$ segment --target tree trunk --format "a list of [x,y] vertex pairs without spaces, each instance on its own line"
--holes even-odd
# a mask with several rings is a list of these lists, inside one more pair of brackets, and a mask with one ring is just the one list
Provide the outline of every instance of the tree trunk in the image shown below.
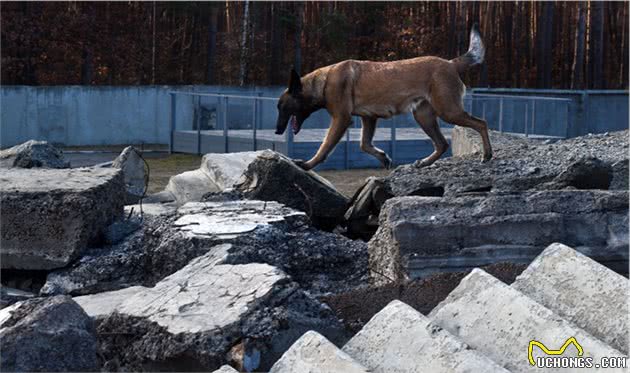
[[284,50],[284,45],[282,35],[282,24],[280,20],[280,11],[283,3],[272,3],[272,26],[271,35],[271,58],[269,66],[269,80],[271,84],[280,84],[280,78],[279,69],[282,65],[281,61]]
[[152,57],[151,80],[151,84],[155,86],[155,75],[156,53],[156,3],[157,2],[153,1],[152,8]]
[[592,62],[593,66],[592,85],[593,89],[599,89],[603,88],[603,31],[604,21],[603,2],[595,1],[591,3],[592,10],[590,26],[591,24],[591,35],[590,39],[592,43]]
[[578,4],[578,15],[575,40],[575,49],[572,70],[572,76],[571,89],[584,89],[584,84],[583,79],[585,44],[585,8],[584,3],[580,2]]
[[249,25],[249,7],[250,5],[249,0],[244,1],[244,8],[243,21],[241,41],[240,45],[241,49],[240,63],[239,82],[239,86],[244,86],[246,81],[247,75],[249,52],[249,45],[247,41]]
[[304,6],[302,2],[296,2],[296,12],[295,35],[295,49],[294,64],[294,68],[301,76],[302,56],[302,49],[301,44],[303,24],[303,18]]
[[208,29],[208,40],[207,55],[206,78],[206,83],[210,85],[215,84],[215,66],[217,50],[216,43],[218,16],[218,12],[219,10],[217,4],[211,3],[210,7],[210,11]]

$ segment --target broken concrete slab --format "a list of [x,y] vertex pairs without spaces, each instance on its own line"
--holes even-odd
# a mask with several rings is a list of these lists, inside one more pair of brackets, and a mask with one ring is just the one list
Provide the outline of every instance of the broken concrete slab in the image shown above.
[[36,296],[33,293],[1,285],[0,284],[0,309],[8,306],[17,302],[27,300]]
[[[479,133],[471,129],[459,126],[454,126],[451,133],[451,146],[453,157],[459,157],[473,155],[481,156],[483,149],[483,145]],[[503,133],[498,131],[490,130],[489,135],[493,150],[496,150],[515,146],[531,144],[535,141],[542,141],[552,139],[556,141],[561,139],[544,136],[526,137],[508,133]]]
[[[257,263],[238,265],[223,264],[227,254],[226,247],[219,248],[193,260],[182,269],[161,281],[152,288],[140,287],[77,297],[76,301],[97,319],[101,351],[106,360],[117,360],[122,369],[145,370],[183,369],[214,370],[225,363],[235,346],[243,344],[238,364],[250,370],[267,370],[277,359],[302,333],[312,329],[337,340],[346,338],[340,322],[333,316],[332,311],[302,291],[280,270],[269,265]],[[127,343],[120,344],[118,333],[125,333],[128,337]],[[105,311],[114,311],[106,315],[100,307],[104,304],[110,304]]]
[[26,142],[4,150],[0,150],[0,168],[9,168],[13,167],[24,168],[70,168],[70,163],[65,160],[63,155],[63,151],[55,146],[45,141],[30,140]]
[[545,306],[565,319],[572,322],[613,347],[628,354],[628,334],[629,330],[628,319],[629,312],[627,298],[630,293],[630,287],[628,279],[616,273],[565,245],[555,243],[546,248],[515,281],[511,286],[537,302]]
[[59,371],[99,371],[96,335],[93,323],[89,316],[68,296],[58,296],[47,298],[37,298],[17,303],[0,311],[0,347],[2,354],[0,361],[0,368],[3,372],[24,371]]
[[238,371],[228,365],[223,365],[217,370],[211,373],[238,373]]
[[[479,269],[475,269],[463,279],[457,288],[429,314],[429,318],[435,323],[458,337],[473,348],[484,354],[510,371],[515,372],[530,372],[532,368],[528,359],[527,350],[531,340],[538,341],[550,349],[560,348],[569,338],[574,337],[583,349],[583,357],[592,357],[595,363],[603,357],[621,357],[623,354],[520,292]],[[569,345],[563,356],[576,356],[575,346]],[[532,355],[535,362],[537,357],[547,356],[538,348],[533,348]],[[582,371],[577,368],[569,371]]]
[[344,290],[367,282],[367,246],[365,242],[350,240],[340,235],[320,231],[309,226],[306,215],[275,202],[245,200],[186,204],[173,214],[153,216],[145,215],[141,228],[115,245],[95,248],[87,251],[81,259],[70,266],[50,273],[46,283],[41,290],[41,295],[62,294],[83,295],[138,285],[151,286],[183,267],[192,259],[210,251],[215,246],[225,243],[230,243],[228,262],[233,264],[266,263],[281,268],[308,290],[318,294]]
[[212,192],[219,192],[220,188],[201,170],[188,171],[171,177],[164,191],[171,193],[176,202],[181,205],[193,201],[200,201],[205,194]]
[[390,199],[385,203],[380,218],[380,227],[369,243],[369,256],[372,279],[376,284],[410,278],[421,278],[436,272],[471,269],[477,267],[503,261],[515,263],[528,263],[551,243],[560,242],[573,246],[579,251],[615,270],[622,272],[628,269],[628,191],[571,190],[567,191],[548,191],[507,194],[470,195],[450,198],[428,197],[402,197]]
[[454,336],[433,323],[427,318],[409,306],[399,301],[395,300],[380,311],[343,347],[343,351],[347,353],[372,372],[418,372],[508,372],[488,358],[467,346]]
[[11,168],[3,171],[0,177],[0,208],[2,212],[0,218],[1,228],[0,251],[2,268],[29,269],[50,269],[63,267],[76,258],[92,243],[98,241],[104,228],[122,215],[125,195],[125,190],[122,173],[118,170],[98,168],[56,169],[29,169]]
[[137,203],[140,198],[144,195],[146,187],[148,183],[148,176],[145,169],[145,163],[140,154],[133,146],[127,146],[113,162],[111,167],[123,170],[124,180],[127,190],[127,198],[126,203],[129,204]]
[[294,164],[292,160],[279,153],[267,150],[262,152],[250,163],[241,180],[234,188],[239,191],[247,198],[269,201],[277,201],[295,209],[306,212],[315,226],[321,229],[331,230],[341,222],[349,201],[345,196],[338,192],[330,182],[312,171],[306,172]]
[[270,369],[269,373],[317,372],[323,372],[366,373],[372,371],[366,369],[346,353],[340,350],[332,343],[319,333],[312,331],[308,331],[294,343]]
[[[428,196],[448,198],[466,194],[486,195],[490,192],[497,193],[515,193],[525,191],[567,189],[597,189],[628,190],[628,130],[605,134],[579,137],[550,143],[531,140],[497,141],[493,159],[485,163],[480,163],[478,154],[469,154],[458,157],[444,158],[427,167],[419,167],[418,163],[398,167],[386,177],[382,178],[379,186],[389,197],[416,196]],[[369,216],[379,216],[382,203],[365,198],[354,200],[351,209],[364,212],[365,218],[352,221],[355,230],[362,231],[369,227]],[[600,166],[591,167],[594,159]],[[609,183],[605,182],[612,174],[612,179]],[[365,194],[370,195],[369,189]],[[480,136],[474,134],[475,139]]]
[[189,202],[197,202],[202,201],[204,195],[211,193],[219,193],[231,188],[237,183],[251,162],[263,152],[242,152],[223,154],[212,153],[204,155],[199,169],[182,173],[171,177],[164,191],[170,193],[179,205]]

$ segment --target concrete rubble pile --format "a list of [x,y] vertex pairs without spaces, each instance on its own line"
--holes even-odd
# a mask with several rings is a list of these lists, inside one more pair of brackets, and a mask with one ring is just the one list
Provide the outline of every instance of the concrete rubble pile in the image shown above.
[[112,169],[80,168],[76,169],[52,169],[38,168],[34,169],[12,168],[1,171],[0,180],[0,222],[2,229],[0,240],[0,250],[2,269],[13,269],[45,270],[63,267],[79,257],[92,243],[98,242],[105,228],[123,214],[124,200],[123,174],[118,170]]
[[304,171],[283,155],[269,150],[264,151],[223,154],[206,154],[199,169],[182,173],[171,178],[164,191],[148,199],[149,204],[154,201],[161,203],[175,202],[178,206],[188,202],[202,201],[206,195],[237,192],[240,197],[249,199],[280,202],[287,206],[307,213],[315,227],[327,230],[331,230],[341,223],[347,207],[348,199],[337,191],[328,181],[315,173]]
[[[480,269],[474,270],[426,317],[399,301],[394,301],[377,314],[351,339],[339,351],[333,346],[325,346],[331,352],[322,357],[318,349],[326,340],[314,332],[307,333],[280,358],[271,371],[275,373],[294,372],[303,367],[314,367],[311,371],[342,371],[351,365],[352,371],[387,372],[530,372],[533,368],[528,357],[528,347],[531,340],[539,341],[550,349],[555,349],[563,345],[572,336],[583,349],[583,357],[591,357],[596,364],[603,357],[627,357],[629,328],[627,295],[630,290],[629,280],[568,247],[561,244],[552,244],[538,256],[510,287]],[[575,345],[570,345],[562,356],[579,356]],[[548,356],[535,346],[532,351],[532,359]],[[580,372],[582,368],[562,370]],[[625,368],[606,370],[624,372]]]
[[[21,281],[4,281],[0,289],[0,329],[3,371],[267,371],[275,373],[308,371],[381,372],[523,372],[532,370],[526,355],[528,342],[535,338],[553,349],[573,335],[589,357],[628,355],[628,279],[615,272],[623,272],[628,262],[628,168],[626,154],[607,147],[627,148],[627,132],[544,144],[511,137],[497,142],[496,159],[480,165],[474,143],[458,145],[459,158],[445,159],[426,169],[403,165],[386,178],[373,178],[353,197],[353,205],[325,179],[297,167],[290,159],[271,151],[205,155],[200,169],[173,176],[164,191],[143,199],[146,175],[143,159],[130,147],[111,165],[77,169],[7,168],[0,176],[1,239],[2,268],[12,276],[41,276],[35,295],[21,290]],[[439,305],[426,316],[398,300],[379,311],[355,336],[322,299],[374,285],[404,284],[407,280],[441,272],[472,270]],[[509,286],[476,267],[504,261],[530,266]],[[368,243],[338,234],[341,224],[352,234],[371,239]],[[462,133],[459,141],[475,141]]]
[[29,141],[5,150],[0,150],[0,169],[17,167],[15,168],[69,168],[71,164],[64,159],[63,151],[54,145],[44,141],[29,140]]
[[471,136],[469,130],[457,128],[453,137],[458,156],[441,160],[429,167],[419,168],[414,165],[400,166],[387,177],[370,179],[356,195],[345,216],[351,235],[370,239],[370,266],[375,269],[372,279],[375,284],[410,278],[421,278],[438,271],[462,270],[504,261],[527,264],[551,242],[562,242],[622,273],[627,273],[628,257],[628,131],[586,136],[550,143],[494,133],[495,157],[487,163],[480,163],[478,149],[478,136]]
[[187,370],[204,371],[216,369],[227,361],[247,371],[268,369],[295,339],[308,330],[315,330],[338,342],[346,339],[342,325],[330,310],[302,290],[282,271],[275,267],[262,263],[226,264],[229,245],[220,245],[150,288],[141,286],[73,298],[96,320],[99,337],[100,352],[110,370]]

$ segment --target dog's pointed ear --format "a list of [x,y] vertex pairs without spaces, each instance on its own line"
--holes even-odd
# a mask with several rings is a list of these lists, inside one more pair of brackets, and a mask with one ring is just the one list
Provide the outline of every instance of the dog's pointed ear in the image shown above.
[[288,91],[289,94],[294,95],[299,93],[302,91],[302,87],[301,80],[299,75],[296,71],[295,69],[291,69],[290,78],[289,80]]

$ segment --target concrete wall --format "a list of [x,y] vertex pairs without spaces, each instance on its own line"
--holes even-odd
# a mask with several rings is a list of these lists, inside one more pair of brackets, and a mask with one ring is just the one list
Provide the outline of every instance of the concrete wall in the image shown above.
[[[170,90],[219,93],[252,96],[277,97],[284,87],[251,87],[245,88],[218,86],[130,86],[126,87],[54,86],[49,87],[1,86],[0,91],[0,147],[7,147],[32,139],[46,140],[67,145],[103,145],[137,143],[168,143],[170,126]],[[572,102],[568,112],[566,106],[549,102],[536,104],[536,133],[571,137],[589,133],[610,131],[628,128],[628,91],[586,91],[507,89],[473,89],[471,93],[486,93],[512,95],[529,95],[571,98]],[[177,129],[194,129],[195,108],[201,106],[210,110],[216,110],[216,123],[220,128],[222,115],[216,98],[208,97],[198,99],[188,95],[177,95]],[[253,121],[252,101],[247,99],[230,99],[227,114],[229,128],[251,128]],[[510,100],[505,100],[502,124],[505,131],[524,132],[526,108],[522,104],[510,104]],[[276,101],[260,101],[258,128],[274,128],[276,119]],[[312,115],[305,124],[305,128],[326,128],[330,120],[326,111],[322,110]],[[497,100],[488,101],[485,114],[491,128],[499,129]],[[405,114],[389,120],[378,121],[380,126],[387,127],[394,123],[400,127],[416,126],[411,115]],[[479,102],[472,106],[474,115],[481,115]]]

